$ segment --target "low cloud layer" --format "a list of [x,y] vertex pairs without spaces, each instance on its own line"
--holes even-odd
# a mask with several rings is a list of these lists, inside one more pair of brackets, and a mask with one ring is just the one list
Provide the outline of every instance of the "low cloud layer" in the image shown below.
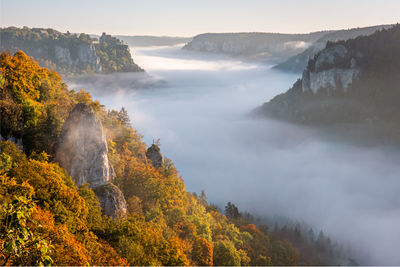
[[279,215],[306,221],[337,239],[348,242],[367,253],[371,264],[400,264],[398,249],[400,245],[400,201],[398,195],[400,153],[389,148],[372,147],[366,148],[331,142],[308,129],[266,119],[255,119],[247,116],[249,111],[279,93],[283,92],[297,79],[297,75],[283,73],[271,70],[269,66],[241,62],[224,57],[205,56],[181,50],[177,47],[137,49],[134,54],[135,62],[147,70],[146,87],[136,82],[135,75],[127,74],[102,75],[100,79],[70,82],[70,88],[86,88],[107,107],[119,109],[123,106],[129,111],[133,125],[144,135],[147,144],[151,144],[151,140],[161,138],[161,151],[174,161],[185,181],[188,191],[198,191],[205,189],[210,201],[222,205],[229,201],[236,203],[241,208],[258,214]]

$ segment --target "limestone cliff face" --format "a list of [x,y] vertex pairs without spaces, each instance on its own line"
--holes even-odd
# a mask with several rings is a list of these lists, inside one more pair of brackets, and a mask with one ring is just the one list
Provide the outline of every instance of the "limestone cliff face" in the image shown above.
[[328,31],[308,48],[302,52],[275,66],[274,68],[286,71],[302,73],[301,72],[305,69],[310,58],[313,58],[317,53],[325,48],[328,41],[332,42],[333,41],[346,40],[360,36],[364,36],[372,34],[376,31],[383,29],[388,29],[394,25],[378,25],[376,26],[350,29],[334,31]]
[[97,56],[95,48],[93,44],[85,43],[75,45],[72,49],[74,50],[75,57],[71,57],[71,48],[58,45],[55,45],[54,49],[55,61],[54,63],[60,68],[63,68],[71,71],[75,69],[81,69],[83,70],[88,68],[93,71],[97,72],[101,72],[102,68],[100,64],[100,58]]
[[96,72],[101,72],[102,68],[100,64],[100,58],[97,56],[95,47],[93,44],[89,44],[83,43],[78,46],[78,60],[88,65]]
[[65,65],[69,67],[70,68],[72,67],[73,61],[72,61],[70,52],[68,48],[65,48],[58,45],[56,45],[55,48],[55,60],[57,65]]
[[350,134],[346,137],[357,139],[356,142],[364,140],[369,146],[376,141],[381,144],[398,144],[399,115],[400,109],[398,102],[400,95],[399,87],[400,81],[400,25],[391,28],[378,31],[368,36],[360,36],[354,39],[327,43],[326,48],[319,52],[312,58],[308,62],[302,78],[297,80],[290,89],[265,103],[254,111],[255,114],[272,117],[272,118],[311,126],[326,133]]
[[361,54],[353,55],[342,45],[335,45],[326,49],[317,55],[316,59],[304,70],[302,77],[302,91],[305,92],[311,90],[314,94],[321,88],[334,90],[341,89],[346,92],[350,84],[358,77],[360,70],[357,65],[357,60],[363,56]]
[[70,114],[64,125],[59,138],[56,156],[62,167],[67,170],[75,182],[78,187],[85,183],[89,183],[93,187],[106,184],[111,181],[110,169],[107,154],[107,145],[105,136],[100,122],[97,118],[92,108],[84,104],[77,104]]
[[[120,40],[104,33],[100,38],[95,38],[83,33],[79,34],[62,33],[53,29],[33,28],[32,29],[25,27],[21,29],[14,27],[0,28],[0,51],[8,51],[12,54],[20,50],[25,52],[29,56],[38,61],[39,65],[55,70],[59,73],[68,76],[77,74],[100,73],[129,72],[143,72],[144,70],[137,65],[132,58],[129,47]],[[14,38],[18,36],[21,38]]]
[[336,98],[337,95],[344,94],[350,90],[350,86],[354,81],[358,80],[362,72],[361,62],[364,58],[363,54],[359,51],[353,50],[340,43],[330,44],[327,48],[318,53],[314,58],[309,60],[307,67],[303,72],[302,78],[295,82],[292,88],[286,92],[277,96],[254,111],[257,114],[261,114],[285,120],[303,123],[313,123],[320,124],[326,122],[340,121],[339,111],[332,115],[332,110],[343,110],[346,106],[345,100]]
[[[108,151],[106,139],[101,123],[90,106],[80,103],[75,106],[64,125],[59,138],[56,151],[56,158],[59,163],[71,176],[75,183],[78,187],[87,182],[93,188],[95,192],[103,192],[97,195],[102,206],[104,213],[111,216],[115,216],[126,211],[126,203],[122,194],[118,188],[111,184],[113,177],[113,170],[109,163],[107,153]],[[103,188],[102,190],[96,188]]]
[[250,59],[258,59],[262,60],[267,59],[286,58],[304,51],[313,41],[322,36],[322,33],[300,34],[286,34],[264,33],[208,33],[195,36],[192,41],[185,45],[182,49],[212,53],[220,53]]

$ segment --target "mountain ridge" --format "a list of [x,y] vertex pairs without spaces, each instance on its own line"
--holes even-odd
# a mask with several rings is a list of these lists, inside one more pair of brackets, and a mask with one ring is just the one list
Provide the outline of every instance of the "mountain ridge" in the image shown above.
[[399,96],[399,89],[400,79],[398,73],[400,69],[400,26],[396,25],[389,29],[380,30],[369,36],[361,36],[346,41],[328,42],[325,48],[308,61],[307,66],[302,75],[287,92],[276,96],[256,109],[253,113],[305,125],[330,127],[334,125],[353,125],[363,125],[367,133],[375,138],[374,142],[398,143],[397,135],[399,122],[396,115],[400,111],[396,100]]
[[38,61],[40,65],[57,71],[65,75],[74,75],[96,73],[125,72],[140,72],[144,70],[134,63],[127,45],[123,44],[120,40],[104,33],[98,38],[92,38],[88,35],[83,33],[80,34],[62,33],[53,29],[22,27],[24,28],[10,27],[5,28],[0,28],[0,51],[8,51],[12,54],[20,50],[24,51]]
[[312,45],[302,52],[296,55],[291,57],[284,61],[274,66],[274,68],[285,71],[296,72],[302,72],[306,66],[309,59],[316,55],[320,51],[325,48],[327,41],[334,41],[345,40],[357,37],[363,35],[368,35],[378,30],[392,27],[394,25],[378,25],[376,26],[372,26],[357,28],[346,29],[333,31],[327,33],[313,43]]

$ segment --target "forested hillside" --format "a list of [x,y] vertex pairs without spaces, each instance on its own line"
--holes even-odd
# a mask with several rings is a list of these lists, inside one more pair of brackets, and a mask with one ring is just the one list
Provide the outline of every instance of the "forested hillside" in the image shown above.
[[[208,202],[204,191],[199,196],[186,191],[183,179],[178,173],[171,160],[165,159],[159,168],[154,167],[146,156],[146,145],[142,140],[142,136],[134,129],[125,109],[108,110],[84,91],[70,91],[56,72],[40,66],[23,52],[19,51],[13,55],[2,53],[0,57],[1,119],[0,170],[0,265],[37,265],[42,264],[65,265],[274,265],[339,264],[348,263],[344,255],[322,233],[318,237],[302,232],[298,228],[280,227],[271,230],[265,225],[255,225],[251,216],[240,213],[236,206],[229,202],[225,208],[225,215],[216,207]],[[70,176],[56,163],[55,151],[61,130],[73,107],[82,102],[94,110],[104,129],[108,145],[108,158],[115,172],[114,183],[120,188],[127,202],[127,213],[115,218],[103,215],[97,197],[89,185],[85,184],[77,188]]]
[[400,94],[400,26],[397,25],[389,29],[384,29],[369,36],[362,36],[345,41],[328,42],[326,48],[310,59],[302,77],[285,93],[277,96],[256,110],[256,113],[265,115],[302,124],[324,126],[345,125],[344,131],[348,132],[352,129],[361,129],[357,139],[368,134],[367,138],[377,138],[381,141],[388,144],[399,144],[399,108],[398,101]]
[[298,72],[302,72],[307,65],[309,59],[314,57],[319,51],[323,50],[328,42],[333,42],[341,40],[346,40],[358,37],[359,36],[366,36],[371,34],[378,30],[391,28],[394,25],[377,25],[379,26],[374,26],[333,31],[326,32],[322,37],[317,40],[309,47],[299,54],[291,57],[285,61],[273,67],[285,71]]
[[143,71],[140,67],[135,64],[130,54],[128,46],[118,39],[104,33],[99,39],[90,37],[89,35],[82,33],[80,34],[62,33],[53,29],[35,28],[30,28],[26,27],[20,28],[14,27],[0,28],[0,51],[7,51],[14,53],[21,50],[31,56],[43,67],[47,67],[60,73],[68,75],[75,74],[100,73],[139,71]]

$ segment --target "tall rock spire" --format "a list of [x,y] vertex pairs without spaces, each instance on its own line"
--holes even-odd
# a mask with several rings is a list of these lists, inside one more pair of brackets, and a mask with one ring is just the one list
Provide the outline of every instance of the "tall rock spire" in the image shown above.
[[91,107],[83,103],[79,103],[74,107],[64,125],[58,140],[56,152],[56,158],[59,163],[71,176],[75,183],[78,187],[87,182],[98,197],[105,214],[113,217],[126,212],[126,203],[122,193],[115,185],[111,184],[113,173],[112,168],[109,163],[107,153],[108,151],[106,138],[101,124]]

